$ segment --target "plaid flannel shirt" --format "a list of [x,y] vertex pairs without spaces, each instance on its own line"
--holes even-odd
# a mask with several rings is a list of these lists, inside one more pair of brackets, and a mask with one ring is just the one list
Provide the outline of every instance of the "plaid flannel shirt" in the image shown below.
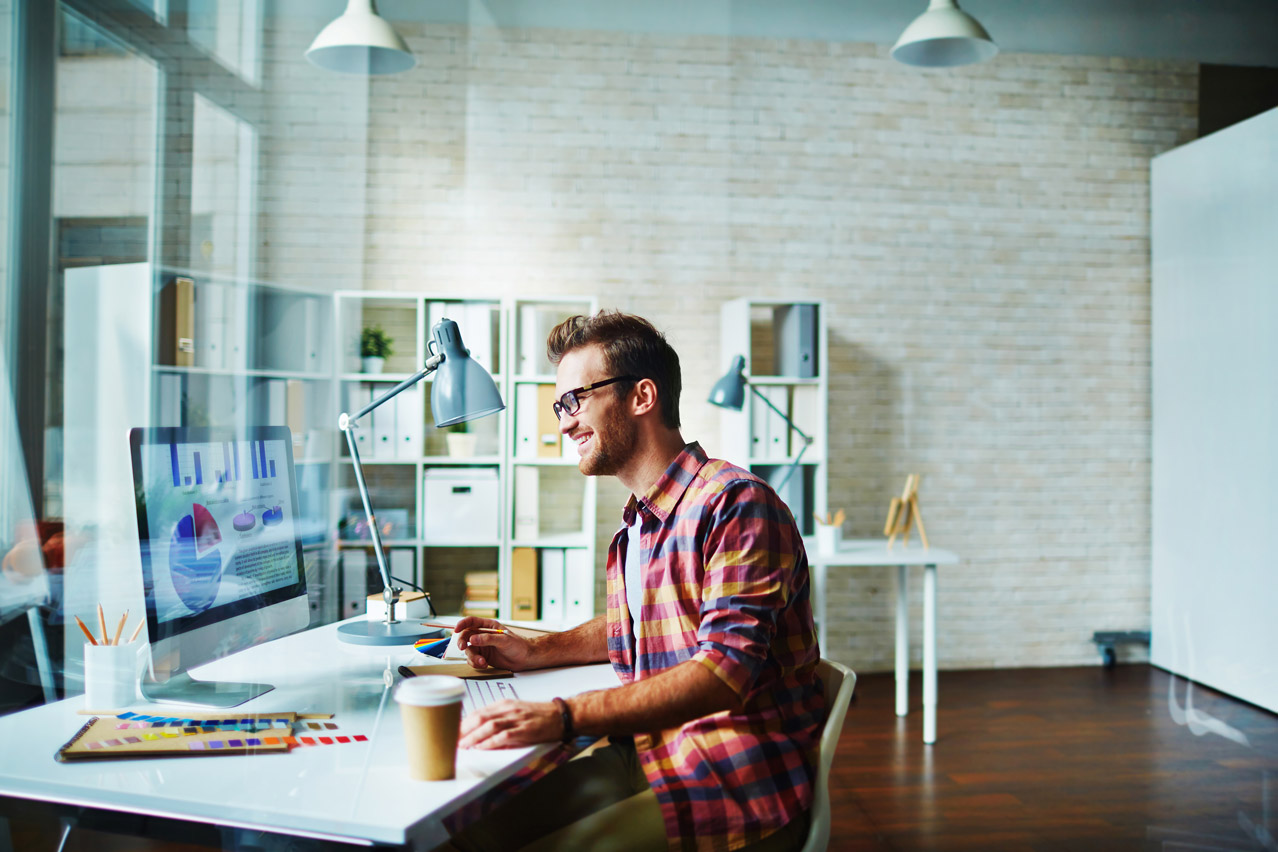
[[820,657],[810,603],[809,571],[801,537],[790,513],[772,489],[751,473],[720,460],[711,461],[696,443],[686,446],[649,493],[626,503],[626,525],[639,516],[641,549],[642,603],[634,636],[623,580],[628,535],[624,526],[612,540],[607,560],[607,627],[609,659],[623,682],[645,679],[691,659],[705,666],[738,694],[741,708],[696,719],[679,727],[634,737],[647,776],[663,811],[671,850],[734,850],[767,836],[811,806],[816,750],[825,713],[823,693],[815,671]]

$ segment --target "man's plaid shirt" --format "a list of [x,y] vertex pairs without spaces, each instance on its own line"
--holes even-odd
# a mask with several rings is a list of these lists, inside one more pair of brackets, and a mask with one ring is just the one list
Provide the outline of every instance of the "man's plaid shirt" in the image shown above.
[[747,471],[720,460],[710,460],[696,443],[687,446],[648,493],[629,501],[623,512],[627,527],[638,516],[641,540],[642,605],[633,635],[624,584],[627,532],[624,526],[612,540],[607,560],[607,629],[609,658],[623,682],[645,679],[691,659],[705,666],[737,693],[741,708],[697,719],[679,727],[634,737],[645,772],[662,808],[672,850],[734,850],[765,837],[810,807],[813,797],[815,755],[825,714],[823,693],[815,671],[820,657],[811,609],[809,571],[801,536],[788,509],[765,483]]

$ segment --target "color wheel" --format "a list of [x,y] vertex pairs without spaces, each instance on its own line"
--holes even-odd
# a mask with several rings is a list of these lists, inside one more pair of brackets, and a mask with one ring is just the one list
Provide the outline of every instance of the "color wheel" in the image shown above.
[[194,612],[201,612],[209,608],[215,599],[220,585],[222,569],[222,561],[218,545],[222,540],[217,524],[209,510],[200,504],[193,504],[192,513],[183,517],[177,524],[172,535],[169,554],[172,581],[179,599]]

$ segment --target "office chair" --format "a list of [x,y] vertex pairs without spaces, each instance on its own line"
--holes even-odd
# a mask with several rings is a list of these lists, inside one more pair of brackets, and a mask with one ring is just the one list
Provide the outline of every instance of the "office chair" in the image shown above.
[[827,707],[827,717],[820,739],[816,782],[813,802],[810,813],[810,826],[807,840],[801,852],[824,852],[829,844],[831,819],[828,780],[831,766],[847,711],[856,684],[856,675],[852,670],[836,662],[822,658],[816,671],[822,680]]

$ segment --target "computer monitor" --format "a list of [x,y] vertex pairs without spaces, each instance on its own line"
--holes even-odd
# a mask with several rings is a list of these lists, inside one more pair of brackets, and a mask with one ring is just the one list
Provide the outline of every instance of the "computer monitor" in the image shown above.
[[235,706],[274,688],[267,684],[196,681],[187,672],[190,668],[308,627],[309,612],[297,511],[298,504],[290,431],[282,426],[231,429],[155,427],[131,429],[130,441],[152,669],[143,684],[143,694],[152,701],[222,707]]

